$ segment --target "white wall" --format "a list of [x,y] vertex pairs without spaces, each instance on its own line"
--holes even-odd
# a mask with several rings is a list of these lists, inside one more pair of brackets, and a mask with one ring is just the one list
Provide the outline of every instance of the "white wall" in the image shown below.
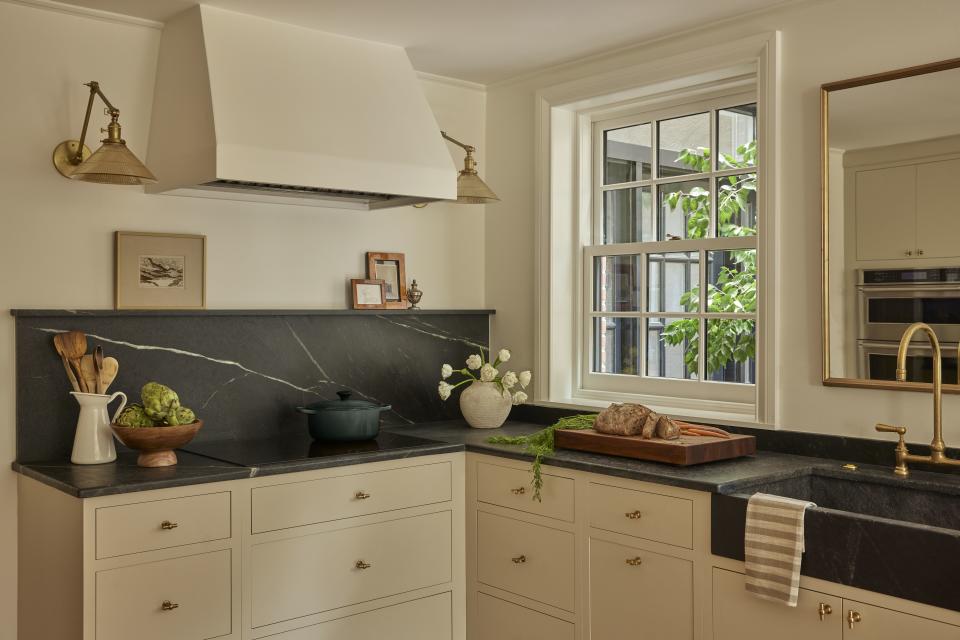
[[[489,181],[504,201],[487,209],[487,303],[499,311],[493,322],[496,341],[513,347],[518,365],[532,365],[535,318],[534,201],[534,96],[538,89],[702,47],[775,30],[782,31],[781,206],[778,223],[780,295],[777,340],[780,385],[777,390],[778,426],[796,430],[875,437],[874,423],[881,420],[909,425],[911,441],[930,440],[930,397],[912,393],[827,388],[820,385],[821,361],[820,314],[820,230],[819,87],[821,83],[954,57],[960,37],[960,4],[953,0],[926,0],[921,3],[904,3],[897,0],[810,0],[621,52],[576,63],[489,87],[487,106]],[[960,397],[949,397],[945,404],[945,438],[960,445]]]
[[[0,425],[0,640],[15,638],[16,588],[16,480],[8,465],[14,458],[14,322],[5,309],[21,307],[70,308],[111,308],[113,301],[113,231],[119,229],[200,233],[208,235],[208,307],[215,308],[345,307],[345,279],[363,275],[365,250],[406,252],[408,278],[416,278],[424,291],[425,308],[484,308],[483,261],[463,259],[468,250],[484,255],[484,207],[432,204],[426,208],[363,212],[144,195],[142,189],[71,182],[61,177],[50,164],[51,150],[60,140],[78,137],[88,90],[81,83],[95,78],[120,110],[125,139],[141,159],[145,157],[159,30],[0,2],[0,78],[4,149],[0,158]],[[432,79],[422,83],[440,125],[458,138],[484,148],[484,92],[476,88]],[[94,137],[105,121],[97,104],[91,127]],[[462,164],[462,151],[450,146],[456,165]]]

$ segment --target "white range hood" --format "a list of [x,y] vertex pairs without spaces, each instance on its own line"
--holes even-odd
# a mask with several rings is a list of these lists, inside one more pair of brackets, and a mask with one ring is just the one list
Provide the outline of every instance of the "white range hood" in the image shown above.
[[457,172],[405,51],[399,47],[345,37],[201,5],[181,13],[165,25],[161,40],[147,163],[159,179],[147,192],[216,198],[366,209],[374,209],[456,198]]

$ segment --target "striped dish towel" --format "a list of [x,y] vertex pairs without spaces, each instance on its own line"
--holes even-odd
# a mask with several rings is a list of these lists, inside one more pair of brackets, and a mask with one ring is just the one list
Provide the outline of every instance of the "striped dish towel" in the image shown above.
[[802,554],[804,550],[804,514],[807,507],[815,507],[815,503],[767,494],[756,493],[749,499],[746,518],[745,543],[746,590],[763,599],[780,602],[792,607],[797,605]]

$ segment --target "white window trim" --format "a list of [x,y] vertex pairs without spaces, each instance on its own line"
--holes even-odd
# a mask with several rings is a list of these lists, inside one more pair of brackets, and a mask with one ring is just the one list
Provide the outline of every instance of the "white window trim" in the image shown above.
[[[679,416],[734,423],[773,424],[776,419],[775,313],[777,308],[776,221],[778,216],[779,88],[778,81],[779,33],[773,32],[630,67],[540,90],[536,96],[536,287],[537,337],[534,350],[539,374],[533,391],[536,403],[588,407],[605,406],[612,401],[637,401]],[[649,105],[651,109],[682,96],[688,100],[722,91],[734,92],[755,89],[758,107],[759,203],[763,216],[763,228],[757,243],[759,288],[755,401],[731,401],[725,398],[701,399],[586,390],[581,385],[581,305],[584,293],[582,239],[590,237],[592,220],[590,215],[592,189],[583,188],[580,181],[593,179],[593,120],[610,118]]]

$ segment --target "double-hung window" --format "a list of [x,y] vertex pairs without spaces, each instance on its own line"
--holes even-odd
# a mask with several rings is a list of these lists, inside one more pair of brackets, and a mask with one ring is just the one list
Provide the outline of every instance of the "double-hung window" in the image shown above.
[[753,403],[756,397],[758,298],[758,236],[763,226],[758,189],[759,162],[756,94],[746,93],[716,97],[592,121],[592,179],[589,240],[582,252],[581,376],[582,390],[638,396]]

